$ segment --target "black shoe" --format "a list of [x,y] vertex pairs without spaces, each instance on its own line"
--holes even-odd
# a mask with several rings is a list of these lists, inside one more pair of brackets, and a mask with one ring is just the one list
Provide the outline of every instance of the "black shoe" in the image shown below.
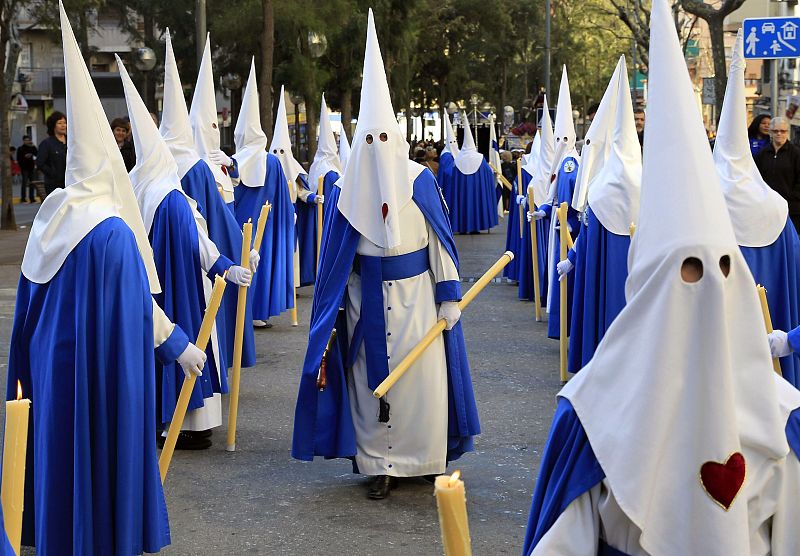
[[395,477],[384,475],[379,475],[374,478],[370,484],[370,487],[367,494],[367,497],[374,500],[381,500],[387,498],[392,490],[396,488],[398,484],[397,478]]
[[432,474],[428,475],[424,475],[422,478],[427,482],[431,484],[434,484],[437,476],[439,476],[435,474]]
[[192,431],[191,434],[198,437],[203,438],[211,438],[213,433],[213,429],[206,429],[208,430],[198,431]]
[[253,320],[253,324],[254,328],[259,329],[268,329],[273,327],[273,326],[267,319],[266,321],[262,320]]
[[[207,449],[212,446],[212,441],[209,439],[211,430],[198,432],[188,431],[183,431],[179,433],[175,448],[177,450],[202,450]],[[160,449],[163,449],[166,438],[158,434],[157,439],[157,444]]]

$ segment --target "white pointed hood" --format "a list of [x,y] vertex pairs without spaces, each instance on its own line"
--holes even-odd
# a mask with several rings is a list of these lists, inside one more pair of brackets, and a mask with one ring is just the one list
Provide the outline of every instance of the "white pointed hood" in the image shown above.
[[[490,116],[490,137],[489,156],[489,160],[499,171],[502,163],[499,150],[499,146],[496,134],[494,116]],[[497,178],[497,184],[501,184],[498,176]]]
[[166,40],[165,71],[162,118],[159,130],[178,166],[178,173],[181,178],[201,159],[196,149],[190,121],[171,41],[169,29],[167,27],[165,35]]
[[66,94],[66,116],[68,124],[65,189],[57,189],[47,196],[34,219],[21,266],[22,273],[30,281],[41,284],[49,282],[59,270],[70,253],[95,226],[110,217],[121,217],[134,234],[148,277],[152,294],[161,291],[149,242],[123,160],[62,4],[59,3],[64,59]]
[[[760,496],[748,470],[740,492],[727,511],[708,494],[701,480],[701,467],[708,462],[724,463],[735,452],[758,453],[751,465],[790,454],[784,430],[790,410],[800,405],[800,393],[774,373],[755,284],[734,237],[693,90],[667,0],[654,0],[651,17],[648,138],[645,145],[640,218],[631,248],[625,307],[613,322],[589,364],[560,391],[573,405],[620,508],[642,533],[639,539],[643,552],[655,555],[692,554],[750,555],[748,499]],[[691,284],[682,280],[681,264],[690,257],[701,260],[704,275]],[[725,277],[719,261],[728,256],[730,271]]]
[[[578,159],[578,154],[575,148],[576,136],[573,117],[570,91],[566,65],[564,65],[560,85],[554,133],[555,141],[555,154],[552,160],[551,176],[557,176],[565,158],[572,156]],[[548,192],[548,200],[552,200],[555,196],[556,188],[555,180],[554,179]]]
[[339,156],[340,162],[343,172],[347,165],[351,149],[346,134],[344,130],[344,122],[342,129],[339,135]]
[[738,243],[746,247],[764,247],[775,242],[785,227],[788,211],[787,201],[765,183],[752,157],[747,134],[745,88],[744,82],[745,62],[743,53],[742,32],[740,28],[733,51],[728,82],[714,149],[714,159],[719,176]]
[[[536,169],[539,163],[539,153],[542,142],[541,135],[542,137],[541,131],[537,130],[532,141],[530,153],[523,157],[523,168],[532,178],[531,182],[535,177]],[[523,194],[528,194],[525,192],[520,192]]]
[[584,145],[581,151],[581,163],[578,169],[572,203],[572,208],[580,212],[584,211],[586,204],[589,184],[602,168],[610,152],[616,115],[618,91],[620,84],[627,90],[627,75],[624,71],[624,56],[621,56],[602,98],[597,111],[584,139]]
[[537,207],[547,203],[551,183],[554,179],[551,170],[555,153],[555,142],[553,128],[546,96],[545,95],[543,105],[543,115],[540,125],[539,137],[541,137],[538,156],[533,180],[535,200],[534,201]]
[[[627,69],[623,56],[618,67],[621,71],[617,85],[616,97],[609,100],[614,106],[615,118],[608,142],[608,155],[602,163],[602,167],[589,184],[588,191],[588,202],[589,206],[602,225],[613,234],[630,235],[630,224],[638,221],[641,190],[642,162],[641,150],[635,126],[633,108],[630,92],[627,83]],[[582,155],[581,168],[587,163]]]
[[215,178],[217,185],[222,188],[225,202],[229,203],[233,201],[233,185],[230,178],[220,165],[215,164],[209,160],[209,154],[213,151],[220,149],[220,136],[216,103],[216,96],[210,50],[210,34],[207,34],[205,45],[189,114],[196,148],[199,155],[209,166]]
[[307,173],[300,163],[293,156],[286,109],[284,88],[282,85],[280,94],[279,105],[274,127],[274,134],[269,149],[269,151],[279,159],[287,180],[294,184],[299,175],[307,175]]
[[236,148],[235,158],[241,184],[250,187],[261,187],[265,184],[267,157],[267,138],[262,129],[260,121],[259,96],[255,71],[254,56],[251,60],[250,72],[243,96],[241,109],[234,132],[234,140]]
[[463,112],[462,119],[464,123],[464,138],[459,152],[455,157],[455,165],[462,174],[468,175],[476,173],[484,161],[483,155],[477,149],[467,115]]
[[399,128],[392,105],[382,57],[376,33],[372,9],[368,14],[368,24],[359,115],[351,153],[343,176],[340,180],[341,194],[337,205],[340,211],[359,232],[373,243],[383,248],[394,248],[401,242],[399,212],[411,199],[413,190],[408,158],[409,146]]
[[323,93],[322,98],[320,112],[320,127],[318,145],[314,160],[309,171],[310,182],[309,186],[314,190],[316,189],[319,177],[324,177],[328,172],[333,171],[337,172],[341,177],[342,173],[342,166],[338,156],[336,141],[330,123],[330,117]]
[[451,123],[450,117],[446,109],[442,111],[445,125],[445,143],[443,152],[446,151],[450,153],[455,159],[459,152],[458,142]]
[[115,56],[123,84],[128,112],[130,118],[135,149],[137,155],[136,164],[129,174],[145,229],[149,234],[156,210],[166,195],[173,190],[182,191],[177,166],[129,75],[119,56]]

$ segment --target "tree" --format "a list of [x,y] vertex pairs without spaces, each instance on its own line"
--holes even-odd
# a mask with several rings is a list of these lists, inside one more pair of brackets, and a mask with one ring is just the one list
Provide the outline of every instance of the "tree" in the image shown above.
[[727,66],[724,41],[724,18],[743,5],[745,0],[719,0],[712,5],[700,0],[680,0],[681,7],[686,11],[704,20],[708,25],[711,39],[714,68],[715,99],[717,124],[721,114],[727,81]]

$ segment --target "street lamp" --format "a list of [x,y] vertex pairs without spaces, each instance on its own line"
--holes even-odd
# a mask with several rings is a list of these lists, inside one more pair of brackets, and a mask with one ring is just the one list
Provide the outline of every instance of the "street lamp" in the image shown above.
[[309,51],[309,55],[313,58],[319,58],[326,52],[328,44],[326,36],[324,34],[313,31],[308,31],[307,42]]
[[290,93],[290,99],[294,106],[295,134],[295,156],[298,161],[300,161],[300,121],[299,117],[300,113],[299,107],[303,101],[303,97],[298,94]]
[[232,131],[235,128],[239,110],[237,108],[240,104],[238,96],[238,92],[242,86],[242,79],[238,73],[226,73],[221,79],[221,85],[230,92],[231,108],[231,122],[226,133],[226,135],[224,143],[229,146],[233,144]]
[[147,107],[151,109],[152,105],[152,101],[149,84],[149,73],[155,66],[157,62],[157,58],[154,50],[145,46],[134,50],[133,57],[134,66],[142,73],[143,79],[144,100]]

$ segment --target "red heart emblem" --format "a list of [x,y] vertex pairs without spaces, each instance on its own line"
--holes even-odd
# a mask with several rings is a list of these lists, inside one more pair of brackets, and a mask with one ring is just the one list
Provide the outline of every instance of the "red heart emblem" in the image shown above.
[[704,462],[700,470],[700,479],[701,485],[708,495],[717,503],[727,511],[730,507],[738,494],[744,482],[746,474],[746,464],[744,456],[739,452],[733,452],[723,464],[713,461]]

